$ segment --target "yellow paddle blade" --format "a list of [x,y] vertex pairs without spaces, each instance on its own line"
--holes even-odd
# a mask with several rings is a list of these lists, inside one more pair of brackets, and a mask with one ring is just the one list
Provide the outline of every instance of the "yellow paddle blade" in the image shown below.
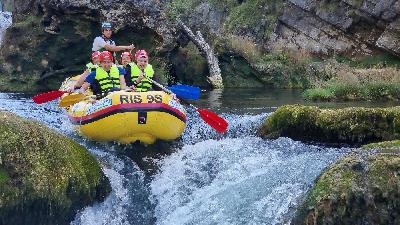
[[72,94],[65,97],[61,99],[61,100],[58,105],[60,107],[67,107],[74,104],[79,102],[85,99],[87,97],[83,94],[79,93],[75,94]]

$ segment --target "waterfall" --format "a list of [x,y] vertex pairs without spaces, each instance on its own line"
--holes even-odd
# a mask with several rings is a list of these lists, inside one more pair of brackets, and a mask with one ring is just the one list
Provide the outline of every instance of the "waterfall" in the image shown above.
[[12,22],[12,13],[10,12],[3,12],[3,6],[4,5],[0,4],[0,44],[1,46],[3,36],[6,29],[10,26],[11,26]]

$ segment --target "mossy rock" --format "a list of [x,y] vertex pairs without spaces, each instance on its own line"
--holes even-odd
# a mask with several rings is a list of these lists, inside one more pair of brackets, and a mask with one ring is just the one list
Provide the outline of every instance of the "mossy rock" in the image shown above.
[[352,154],[344,158],[329,168],[318,178],[316,183],[299,209],[295,218],[291,224],[341,224],[345,225],[370,224],[400,224],[400,178],[399,174],[400,168],[400,156],[392,154],[376,154],[372,155],[360,154]]
[[71,221],[78,210],[97,201],[102,201],[111,190],[108,180],[104,175],[99,165],[93,156],[88,153],[82,146],[68,138],[61,135],[41,124],[18,117],[10,113],[0,111],[0,224],[67,224]]
[[382,108],[357,108],[353,107],[341,109],[323,109],[313,106],[291,105],[287,105],[281,107],[268,118],[261,127],[259,132],[262,137],[269,138],[276,138],[282,136],[290,137],[296,140],[311,141],[327,143],[344,143],[358,145],[373,142],[394,140],[400,138],[400,107]]

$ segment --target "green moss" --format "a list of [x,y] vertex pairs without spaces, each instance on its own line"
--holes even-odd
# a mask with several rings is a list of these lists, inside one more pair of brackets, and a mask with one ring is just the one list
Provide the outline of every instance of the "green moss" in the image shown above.
[[400,170],[400,157],[397,155],[387,155],[383,157],[381,156],[371,156],[368,158],[369,164],[368,176],[370,179],[371,186],[372,185],[379,187],[383,189],[388,190],[392,187],[400,186],[400,177],[397,175]]
[[382,149],[391,148],[400,148],[400,140],[395,140],[391,141],[387,141],[383,142],[372,143],[365,145],[362,146],[362,147],[367,149],[368,148],[378,148]]
[[377,141],[398,139],[400,136],[398,124],[400,109],[399,107],[385,108],[350,108],[330,110],[331,109],[319,109],[316,107],[296,105],[289,105],[281,107],[268,118],[260,129],[260,134],[265,137],[269,138],[274,137],[285,136],[300,140],[307,140],[331,143],[339,143],[360,144]]
[[301,204],[294,219],[293,220],[294,224],[310,224],[310,222],[315,221],[319,224],[394,224],[400,208],[398,194],[398,188],[400,184],[400,179],[397,174],[400,169],[400,157],[397,155],[388,155],[380,154],[365,156],[354,154],[345,157],[325,170],[322,175],[318,178],[315,185],[309,193],[303,204]]
[[[24,218],[28,218],[39,223],[46,224],[42,221],[58,221],[63,223],[71,218],[77,210],[95,201],[104,198],[106,193],[110,192],[110,187],[96,160],[81,146],[75,142],[37,123],[19,118],[9,113],[0,112],[0,147],[2,164],[11,179],[7,182],[2,183],[0,199],[1,205],[0,214],[1,221],[10,221],[16,224],[19,219],[16,215],[20,215]],[[29,208],[37,204],[43,205],[37,210]],[[38,217],[29,218],[33,215]]]

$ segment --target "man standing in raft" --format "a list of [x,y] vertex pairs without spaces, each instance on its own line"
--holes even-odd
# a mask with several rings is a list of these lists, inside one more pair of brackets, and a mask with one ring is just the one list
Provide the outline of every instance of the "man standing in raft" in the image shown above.
[[85,94],[86,90],[90,87],[92,88],[93,92],[99,98],[104,97],[108,92],[127,88],[126,87],[124,76],[125,72],[122,68],[119,68],[115,65],[113,65],[113,57],[111,53],[107,51],[103,51],[100,55],[100,61],[101,67],[99,67],[94,71],[89,74],[86,79],[80,90],[81,93]]
[[136,48],[133,44],[132,44],[128,46],[116,46],[115,42],[111,39],[112,33],[112,27],[111,23],[107,22],[103,22],[102,25],[102,36],[99,36],[94,39],[93,44],[92,50],[93,52],[98,51],[109,51],[114,52],[114,59],[116,56],[115,52],[122,51],[130,51]]

